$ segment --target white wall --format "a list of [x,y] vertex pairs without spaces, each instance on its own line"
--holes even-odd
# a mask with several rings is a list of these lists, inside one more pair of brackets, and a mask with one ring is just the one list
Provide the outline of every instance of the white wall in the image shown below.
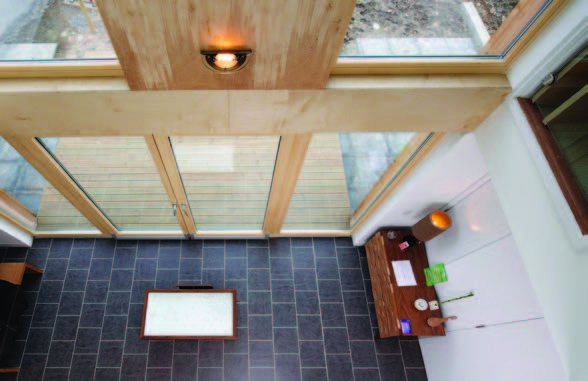
[[[429,381],[486,380],[561,380],[565,378],[565,374],[529,279],[497,197],[491,180],[487,176],[484,182],[474,189],[469,189],[467,194],[448,211],[452,218],[454,225],[449,231],[426,243],[430,264],[445,262],[449,282],[435,286],[440,301],[473,292],[474,297],[441,305],[443,316],[458,315],[458,320],[448,322],[445,326],[447,337],[420,338],[421,346]],[[462,160],[470,160],[465,155]],[[482,325],[486,328],[475,328]]]
[[9,246],[13,247],[28,246],[32,246],[33,237],[13,225],[8,221],[0,217],[0,246]]
[[[401,185],[395,193],[353,237],[354,243],[362,246],[376,231],[385,226],[411,226],[431,211],[446,206],[453,201],[458,200],[464,191],[478,182],[487,174],[483,159],[477,148],[473,135],[452,134],[445,139],[423,162],[413,173],[408,181]],[[468,161],[462,158],[469,157]]]

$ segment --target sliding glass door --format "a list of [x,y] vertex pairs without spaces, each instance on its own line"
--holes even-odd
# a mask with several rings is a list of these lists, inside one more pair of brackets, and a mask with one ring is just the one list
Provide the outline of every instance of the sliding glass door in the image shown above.
[[280,138],[276,136],[268,137],[171,137],[172,147],[197,230],[202,232],[211,231],[262,231]]

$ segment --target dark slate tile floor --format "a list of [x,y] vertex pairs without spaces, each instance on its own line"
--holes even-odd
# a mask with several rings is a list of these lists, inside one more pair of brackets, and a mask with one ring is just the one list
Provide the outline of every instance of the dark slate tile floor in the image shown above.
[[[21,366],[19,380],[33,381],[38,380],[216,380],[238,381],[289,380],[370,380],[419,381],[427,379],[418,340],[372,339],[378,328],[364,249],[353,247],[349,238],[278,238],[269,240],[135,241],[100,239],[38,239],[29,250],[18,248],[0,249],[0,258],[7,262],[25,261],[46,270],[42,277],[29,277],[25,283],[26,297],[30,304],[21,319],[22,327],[11,361]],[[218,288],[238,289],[238,339],[234,341],[145,341],[139,339],[144,290],[150,288],[172,288],[175,283],[206,283]]]

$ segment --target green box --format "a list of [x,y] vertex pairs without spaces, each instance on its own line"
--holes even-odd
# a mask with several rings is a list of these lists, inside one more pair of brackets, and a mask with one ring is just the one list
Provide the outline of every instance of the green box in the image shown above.
[[447,282],[448,280],[444,264],[442,263],[437,264],[437,265],[424,269],[425,274],[427,283],[428,286],[432,286],[436,284]]

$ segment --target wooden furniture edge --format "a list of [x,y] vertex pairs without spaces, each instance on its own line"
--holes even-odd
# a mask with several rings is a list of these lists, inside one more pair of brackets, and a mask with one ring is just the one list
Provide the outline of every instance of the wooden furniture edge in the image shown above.
[[31,229],[27,226],[17,219],[1,210],[0,211],[0,218],[4,219],[9,223],[13,225],[17,228],[21,230],[30,235],[35,236],[35,231]]
[[582,234],[588,236],[588,201],[586,201],[580,188],[556,141],[548,129],[543,123],[543,117],[535,104],[529,99],[521,98],[516,98],[523,112],[541,150],[553,174],[564,197],[570,208]]
[[0,263],[0,279],[18,285],[22,283],[23,278],[25,274],[43,274],[44,271],[36,267],[26,263],[22,262],[7,262],[3,263]]
[[[237,340],[237,289],[203,289],[199,290],[189,289],[145,289],[144,306],[142,316],[140,335],[140,339],[147,340]],[[233,294],[233,336],[145,336],[144,334],[146,313],[148,304],[148,294],[152,292],[157,293],[227,293],[229,292]]]
[[281,137],[278,150],[264,221],[263,232],[267,234],[279,234],[288,212],[290,202],[295,190],[301,170],[303,166],[308,148],[312,139],[312,134],[294,134]]
[[0,373],[17,373],[19,372],[19,368],[0,368]]
[[36,215],[16,199],[6,192],[0,188],[0,204],[4,209],[8,208],[10,212],[14,212],[14,217],[23,220],[22,222],[34,230],[36,227]]
[[99,230],[105,234],[114,234],[118,231],[107,218],[70,177],[55,159],[52,155],[48,153],[42,145],[34,137],[24,137],[4,136],[4,140],[6,141],[34,168],[64,197]]

